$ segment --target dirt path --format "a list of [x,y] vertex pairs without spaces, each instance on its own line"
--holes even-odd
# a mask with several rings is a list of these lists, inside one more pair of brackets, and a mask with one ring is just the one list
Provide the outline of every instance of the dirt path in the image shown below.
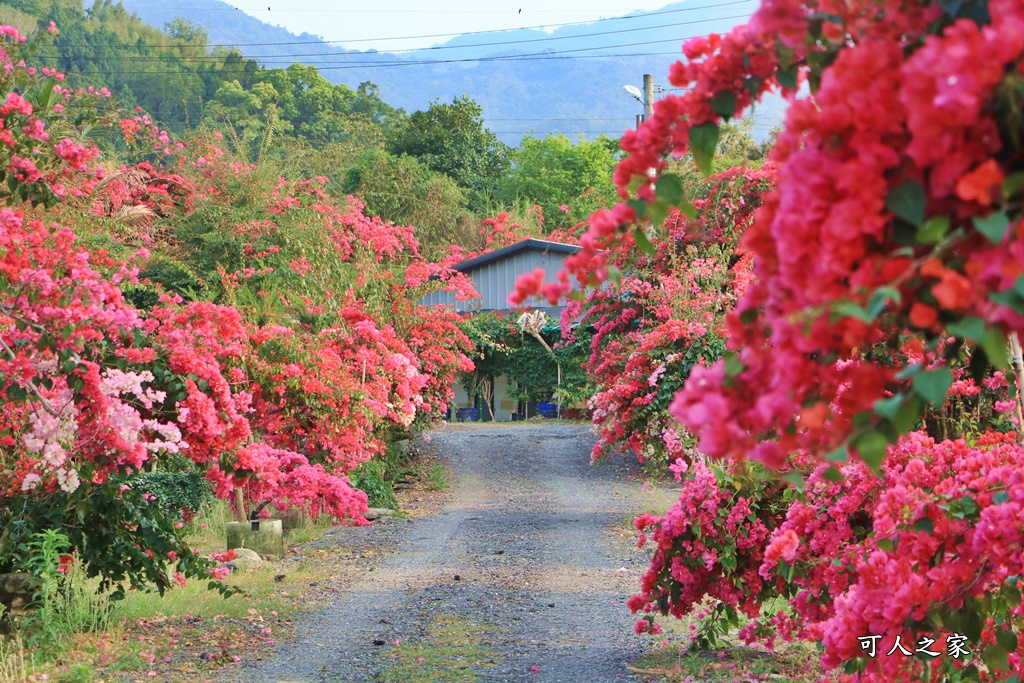
[[627,545],[619,531],[625,518],[640,511],[639,481],[626,464],[608,461],[591,468],[588,456],[593,440],[587,427],[560,425],[454,426],[433,434],[431,446],[451,462],[451,495],[438,514],[359,529],[342,529],[330,542],[346,544],[347,534],[383,535],[397,549],[344,590],[329,607],[300,624],[295,642],[277,647],[271,660],[244,665],[230,676],[245,683],[413,681],[472,681],[588,683],[618,682],[630,676],[624,666],[642,652],[644,642],[632,633],[633,619],[624,605],[642,570],[642,555]]

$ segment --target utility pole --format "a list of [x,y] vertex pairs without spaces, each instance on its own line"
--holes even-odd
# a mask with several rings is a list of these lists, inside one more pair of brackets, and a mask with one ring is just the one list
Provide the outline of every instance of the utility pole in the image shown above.
[[653,78],[653,74],[643,74],[643,96],[644,118],[645,121],[652,115],[653,111],[654,89]]

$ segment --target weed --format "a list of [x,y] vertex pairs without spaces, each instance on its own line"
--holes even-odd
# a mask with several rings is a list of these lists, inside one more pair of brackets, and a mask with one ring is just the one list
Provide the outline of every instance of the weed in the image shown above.
[[307,543],[323,535],[325,531],[337,525],[335,519],[329,515],[321,515],[311,520],[307,517],[302,517],[299,525],[293,529],[286,530],[286,542],[289,546]]
[[387,655],[393,662],[384,667],[379,679],[383,683],[474,683],[479,680],[481,669],[494,667],[498,662],[498,656],[483,644],[483,634],[495,630],[493,626],[475,624],[456,617],[447,616],[436,619],[428,627],[428,633],[423,642],[401,643],[393,648]]
[[52,653],[52,647],[58,643],[61,635],[58,613],[59,594],[61,587],[61,577],[62,566],[66,572],[67,565],[62,562],[62,552],[69,548],[70,544],[68,537],[55,529],[47,529],[33,535],[25,545],[25,554],[20,566],[33,575],[38,582],[33,598],[35,608],[23,622],[29,627],[26,633],[30,647],[39,647],[43,653]]
[[96,582],[89,580],[82,562],[78,556],[74,555],[69,563],[65,564],[65,573],[63,582],[55,600],[58,624],[61,631],[67,633],[97,632],[106,630],[109,626],[112,604],[106,596],[98,593]]
[[58,683],[92,683],[94,679],[94,673],[93,668],[85,664],[77,664],[72,667],[63,675],[58,679]]
[[443,466],[435,464],[429,467],[426,474],[426,482],[428,490],[437,491],[442,491],[448,488],[448,483],[446,473]]
[[368,497],[368,506],[373,507],[380,507],[393,509],[397,507],[397,502],[395,498],[393,484],[389,477],[389,471],[386,463],[379,461],[368,461],[361,464],[349,474],[354,487],[365,492]]
[[24,683],[35,670],[35,653],[26,658],[26,645],[19,630],[14,635],[0,639],[0,683]]
[[208,553],[214,551],[223,551],[225,547],[225,529],[228,522],[236,521],[226,501],[216,499],[202,505],[197,514],[186,527],[186,534],[189,545],[203,553]]

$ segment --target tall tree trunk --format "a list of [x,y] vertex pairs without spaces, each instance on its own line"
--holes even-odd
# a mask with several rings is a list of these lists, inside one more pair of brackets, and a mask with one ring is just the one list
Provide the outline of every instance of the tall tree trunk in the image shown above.
[[1019,443],[1024,443],[1024,395],[1022,395],[1022,389],[1024,389],[1024,358],[1022,358],[1022,347],[1017,333],[1013,332],[1008,336],[1011,358],[1011,364],[1014,372],[1016,384],[1016,399],[1017,439]]

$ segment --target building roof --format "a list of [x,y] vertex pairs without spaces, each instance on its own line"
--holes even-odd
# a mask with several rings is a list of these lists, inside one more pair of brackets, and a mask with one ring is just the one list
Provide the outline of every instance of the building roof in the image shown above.
[[462,272],[475,269],[488,263],[506,258],[522,251],[531,250],[572,254],[579,252],[582,247],[549,241],[530,238],[515,244],[474,258],[454,266],[453,269]]

